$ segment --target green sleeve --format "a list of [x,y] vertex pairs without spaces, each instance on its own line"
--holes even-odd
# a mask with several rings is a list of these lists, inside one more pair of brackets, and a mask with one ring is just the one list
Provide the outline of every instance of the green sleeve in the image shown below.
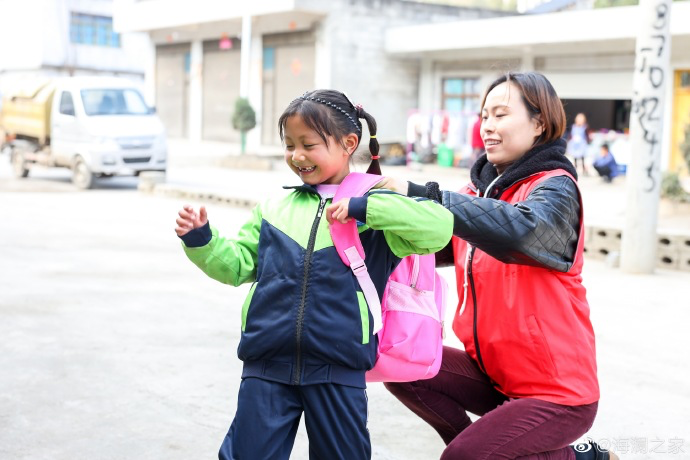
[[453,224],[453,216],[445,207],[431,200],[423,198],[411,198],[385,190],[370,192],[367,199],[366,218],[366,224],[374,229],[383,231],[387,242],[393,253],[400,258],[413,254],[427,254],[434,253],[444,248],[452,238]]
[[210,242],[205,246],[190,248],[183,245],[185,253],[192,262],[211,278],[226,284],[237,286],[244,283],[255,281],[258,256],[258,249],[259,237],[262,219],[260,207],[256,206],[249,221],[244,224],[235,239],[226,239],[218,235],[218,230],[212,227],[212,237]]

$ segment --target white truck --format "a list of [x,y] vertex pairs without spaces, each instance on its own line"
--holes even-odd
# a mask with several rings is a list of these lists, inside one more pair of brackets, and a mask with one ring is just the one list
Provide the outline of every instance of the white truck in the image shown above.
[[90,77],[68,77],[49,79],[26,85],[23,89],[4,93],[0,115],[0,131],[4,131],[2,153],[9,153],[15,177],[27,177],[32,166],[38,164],[45,166],[70,168],[73,172],[72,181],[78,187],[83,189],[92,188],[95,178],[122,175],[138,176],[143,171],[167,171],[167,146],[164,126],[153,109],[149,107],[135,85],[124,78],[94,76]]

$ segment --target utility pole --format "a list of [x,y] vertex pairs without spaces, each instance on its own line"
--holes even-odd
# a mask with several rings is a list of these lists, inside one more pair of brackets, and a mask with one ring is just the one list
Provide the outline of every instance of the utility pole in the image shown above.
[[627,194],[626,219],[622,234],[621,267],[627,273],[652,273],[656,264],[658,207],[660,194],[660,165],[662,126],[666,88],[672,77],[670,70],[670,36],[671,0],[640,0],[638,8],[639,19],[633,87],[633,95],[630,131],[631,160],[628,167],[626,185]]

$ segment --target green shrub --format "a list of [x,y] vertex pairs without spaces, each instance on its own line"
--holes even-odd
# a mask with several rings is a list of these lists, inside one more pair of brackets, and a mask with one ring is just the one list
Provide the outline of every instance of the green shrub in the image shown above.
[[231,119],[233,128],[240,131],[241,135],[241,153],[244,154],[246,146],[246,133],[256,126],[256,115],[248,100],[240,97],[235,101],[235,109]]
[[681,185],[679,174],[674,172],[664,172],[662,177],[661,188],[661,196],[674,201],[685,201],[689,199],[688,194],[684,190]]

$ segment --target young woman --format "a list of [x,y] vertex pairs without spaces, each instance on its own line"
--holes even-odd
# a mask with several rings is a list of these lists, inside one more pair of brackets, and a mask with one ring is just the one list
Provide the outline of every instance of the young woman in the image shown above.
[[[388,180],[379,185],[413,196],[425,196],[441,203],[455,215],[451,255],[455,263],[460,303],[452,327],[466,349],[445,348],[440,373],[432,379],[408,383],[390,383],[385,385],[400,401],[435,428],[447,445],[442,460],[525,459],[616,459],[615,454],[603,451],[594,443],[568,446],[586,433],[595,419],[599,397],[594,334],[589,316],[589,308],[581,278],[583,259],[583,222],[582,204],[572,163],[564,156],[566,145],[563,139],[565,116],[562,104],[550,82],[538,73],[509,73],[491,83],[482,102],[481,132],[486,152],[471,169],[471,183],[458,193],[440,190],[433,181],[423,186]],[[467,412],[482,416],[473,423]]]

